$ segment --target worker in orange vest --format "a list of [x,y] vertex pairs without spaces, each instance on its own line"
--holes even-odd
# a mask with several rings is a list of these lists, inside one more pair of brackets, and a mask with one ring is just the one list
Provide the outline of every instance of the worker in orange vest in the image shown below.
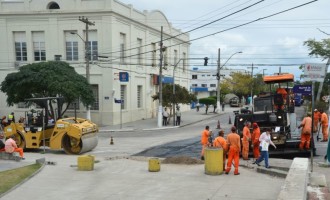
[[259,150],[260,143],[259,139],[261,132],[260,134],[260,129],[257,123],[253,123],[252,125],[253,127],[252,138],[251,136],[253,147],[253,155],[255,159],[259,158],[260,154],[260,148]]
[[227,167],[225,171],[225,174],[229,174],[229,173],[231,169],[232,162],[234,159],[234,167],[235,165],[234,175],[239,175],[240,173],[238,172],[239,160],[240,148],[241,150],[240,141],[240,136],[237,134],[235,126],[232,126],[231,131],[232,132],[228,134],[227,139],[227,143],[229,147],[228,156]]
[[324,109],[320,110],[321,114],[321,124],[322,128],[323,140],[320,142],[327,142],[328,140],[328,118],[327,114],[322,110]]
[[301,142],[298,149],[303,150],[305,146],[305,148],[308,149],[310,148],[310,141],[312,130],[312,122],[311,113],[307,113],[307,116],[306,116],[298,127],[299,128],[303,127],[302,128],[301,133]]
[[318,128],[320,121],[321,117],[321,113],[316,109],[315,108],[313,116],[314,118],[313,131],[315,134],[318,130]]
[[251,122],[247,121],[245,124],[244,128],[243,129],[242,147],[242,156],[244,160],[249,160],[248,156],[249,152],[249,143],[251,140],[251,134],[250,132]]
[[210,135],[209,126],[206,126],[202,133],[201,138],[202,149],[201,154],[201,160],[204,160],[204,152],[206,147],[210,146],[209,139]]
[[224,131],[222,130],[221,129],[218,133],[218,137],[215,138],[213,142],[213,147],[220,148],[224,149],[223,150],[223,169],[225,169],[225,164],[227,151],[228,149],[227,142],[224,138]]

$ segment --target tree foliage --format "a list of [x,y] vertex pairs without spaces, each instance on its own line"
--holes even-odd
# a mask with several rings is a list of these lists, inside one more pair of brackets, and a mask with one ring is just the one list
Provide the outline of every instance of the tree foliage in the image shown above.
[[207,97],[209,98],[203,98],[199,99],[199,103],[207,105],[206,106],[206,114],[207,114],[209,106],[211,105],[215,105],[216,103],[216,99],[211,97]]
[[310,39],[306,41],[303,44],[307,46],[310,52],[309,55],[312,56],[318,57],[322,57],[323,59],[324,60],[328,58],[329,60],[330,56],[330,39],[324,39],[321,41],[317,41],[314,39]]
[[[78,99],[85,105],[91,105],[94,101],[94,99],[91,88],[86,79],[86,78],[80,75],[67,63],[59,61],[51,61],[47,62],[43,62],[30,64],[20,67],[18,72],[8,74],[5,79],[1,84],[0,90],[7,95],[6,103],[10,106],[16,103],[23,102],[29,98],[52,97],[64,97],[64,103],[68,103],[66,107],[61,113],[62,116],[71,103]],[[54,110],[52,110],[50,114],[54,114]],[[53,109],[51,103],[49,108]]]
[[[173,95],[173,85],[169,84],[164,84],[163,87],[162,92],[162,96],[163,106],[170,107],[174,101],[175,104],[181,103],[182,104],[189,104],[193,101],[196,101],[197,99],[195,95],[191,93],[190,94],[186,88],[181,86],[182,85],[175,84],[175,95]],[[159,99],[159,93],[156,94],[152,96],[152,97],[154,101]]]

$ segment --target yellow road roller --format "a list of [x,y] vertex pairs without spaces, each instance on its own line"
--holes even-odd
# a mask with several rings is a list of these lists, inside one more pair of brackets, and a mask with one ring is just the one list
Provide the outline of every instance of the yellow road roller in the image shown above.
[[18,123],[12,122],[8,125],[4,127],[5,136],[8,137],[14,133],[16,136],[16,142],[19,147],[26,149],[39,149],[41,146],[48,147],[53,150],[59,150],[63,149],[67,154],[80,154],[92,150],[97,146],[98,140],[97,136],[98,132],[98,126],[89,120],[75,117],[71,117],[54,120],[49,120],[47,102],[55,100],[59,98],[46,97],[48,98],[40,98],[28,99],[31,101],[44,101],[45,108],[40,112],[33,111],[32,113],[27,112],[26,115],[28,120],[25,122],[20,122]]

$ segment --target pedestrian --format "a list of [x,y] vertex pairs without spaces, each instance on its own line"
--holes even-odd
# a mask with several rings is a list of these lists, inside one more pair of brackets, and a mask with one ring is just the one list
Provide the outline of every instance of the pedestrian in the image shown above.
[[199,102],[196,104],[196,111],[199,112],[200,105]]
[[315,108],[313,116],[314,118],[313,131],[315,134],[318,130],[318,128],[320,121],[321,117],[321,113],[316,109]]
[[205,148],[209,146],[210,145],[209,140],[209,136],[210,138],[211,132],[209,130],[209,126],[206,126],[202,133],[201,138],[201,143],[202,147],[201,154],[201,160],[204,160],[204,154]]
[[163,126],[167,126],[168,123],[167,122],[169,114],[167,111],[167,108],[164,108],[163,115]]
[[266,131],[262,133],[259,139],[260,143],[261,154],[260,157],[252,164],[258,164],[256,165],[260,166],[260,161],[261,163],[264,159],[265,161],[265,166],[266,168],[270,168],[268,160],[269,159],[269,155],[268,151],[270,143],[276,150],[276,148],[275,144],[271,141],[271,130],[270,128],[266,128]]
[[218,133],[218,137],[215,138],[213,142],[213,147],[220,148],[224,149],[223,150],[223,169],[225,169],[225,166],[226,156],[228,148],[227,142],[224,138],[224,131],[222,130],[221,129]]
[[176,125],[179,126],[180,126],[181,120],[181,112],[179,108],[180,107],[177,107],[176,116]]
[[327,142],[328,140],[328,117],[326,113],[325,113],[323,109],[320,110],[321,116],[321,124],[322,128],[323,140],[320,142]]
[[231,134],[230,132],[227,136],[227,142],[229,151],[228,152],[228,156],[227,167],[225,171],[225,174],[229,174],[229,173],[231,169],[233,159],[234,161],[234,165],[235,169],[234,171],[234,175],[239,175],[240,173],[238,172],[239,160],[240,148],[241,150],[240,141],[240,136],[237,134],[235,125],[234,127],[233,125],[231,128]]
[[251,122],[247,121],[245,124],[244,128],[243,129],[242,147],[242,154],[243,160],[249,160],[248,156],[249,154],[249,143],[251,140],[251,134],[250,132]]
[[12,124],[10,123],[12,122],[16,123],[15,122],[14,112],[11,112],[8,116],[8,124]]
[[310,140],[312,128],[312,122],[311,113],[307,113],[307,116],[306,116],[298,127],[299,128],[303,127],[302,128],[301,133],[301,141],[299,147],[300,150],[303,150],[304,148],[309,149],[310,147]]
[[6,140],[5,145],[5,151],[8,153],[19,152],[19,154],[22,160],[26,159],[24,157],[23,149],[22,148],[18,148],[16,143],[14,139],[15,139],[15,135],[14,134],[9,136],[9,139]]
[[260,150],[259,148],[260,144],[259,139],[261,132],[260,134],[260,129],[257,123],[253,123],[252,126],[253,126],[253,130],[251,138],[252,140],[253,149],[253,153],[254,159],[255,159],[259,158],[260,154]]

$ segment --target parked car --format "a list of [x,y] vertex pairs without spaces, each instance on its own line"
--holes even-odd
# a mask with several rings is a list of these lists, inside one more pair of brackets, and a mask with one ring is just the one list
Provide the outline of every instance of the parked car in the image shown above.
[[229,100],[231,101],[229,103],[231,107],[239,107],[239,99],[235,97]]

